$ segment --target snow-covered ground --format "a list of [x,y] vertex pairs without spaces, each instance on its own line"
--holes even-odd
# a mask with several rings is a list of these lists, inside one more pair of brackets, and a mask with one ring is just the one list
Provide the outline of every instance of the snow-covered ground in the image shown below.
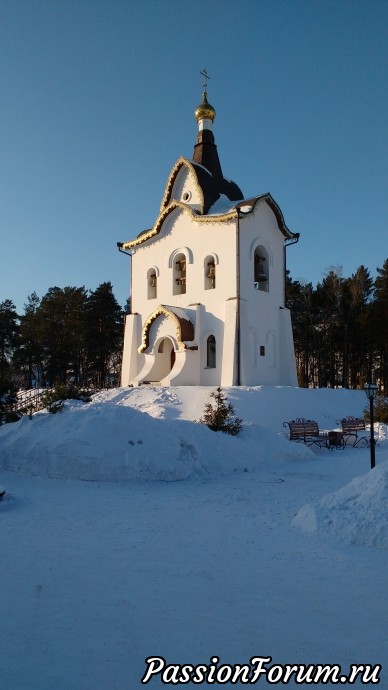
[[[138,690],[146,668],[145,657],[163,656],[167,664],[211,664],[210,657],[219,656],[219,664],[248,664],[252,656],[271,656],[273,664],[340,664],[345,675],[351,664],[382,664],[380,687],[388,689],[387,610],[388,560],[388,427],[377,428],[376,468],[370,472],[369,449],[348,447],[344,450],[311,449],[289,442],[282,422],[299,416],[316,419],[322,429],[334,429],[340,416],[361,415],[366,403],[364,392],[263,387],[225,390],[246,427],[238,438],[215,433],[192,421],[200,419],[211,388],[155,388],[117,389],[96,395],[91,404],[67,403],[61,415],[42,412],[0,429],[0,483],[7,491],[0,504],[1,590],[0,681],[1,690]],[[163,689],[161,674],[154,675],[147,687]],[[261,677],[258,687],[270,687]],[[365,687],[359,678],[352,687]],[[291,679],[288,688],[300,687]]]

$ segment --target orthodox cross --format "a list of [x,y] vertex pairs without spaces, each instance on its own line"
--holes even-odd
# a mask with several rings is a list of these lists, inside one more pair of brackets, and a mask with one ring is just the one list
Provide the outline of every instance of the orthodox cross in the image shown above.
[[207,73],[206,69],[203,69],[200,73],[204,78],[204,82],[203,87],[206,92],[207,83],[207,80],[210,80],[210,78],[208,74]]

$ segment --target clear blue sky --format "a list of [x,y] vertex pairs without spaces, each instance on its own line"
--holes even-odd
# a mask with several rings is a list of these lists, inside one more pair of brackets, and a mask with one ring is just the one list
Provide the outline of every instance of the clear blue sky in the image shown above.
[[211,76],[207,96],[217,112],[214,130],[224,175],[238,182],[246,197],[269,191],[277,201],[291,230],[301,233],[300,243],[288,250],[288,264],[292,277],[316,284],[331,265],[342,265],[348,277],[363,263],[374,274],[388,256],[388,2],[384,0],[239,0],[142,0],[0,0],[1,127],[0,136],[0,300],[13,299],[19,311],[34,289],[41,297],[51,285],[95,288],[102,282],[111,280],[118,302],[124,306],[129,287],[129,260],[116,250],[116,241],[128,241],[155,222],[168,173],[180,155],[191,158],[197,127],[193,112],[201,99],[202,81],[199,73],[205,66]]

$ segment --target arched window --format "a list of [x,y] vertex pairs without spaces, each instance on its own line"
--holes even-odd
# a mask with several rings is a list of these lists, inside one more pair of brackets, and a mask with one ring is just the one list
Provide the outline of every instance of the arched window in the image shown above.
[[216,366],[216,341],[214,335],[210,335],[207,339],[207,357],[206,364],[207,368],[215,368]]
[[147,295],[148,299],[155,299],[157,296],[157,270],[154,268],[152,268],[148,270],[147,275]]
[[216,285],[216,269],[214,256],[208,255],[204,262],[204,285],[205,289],[214,289]]
[[173,295],[186,294],[186,256],[182,253],[175,256],[173,267]]
[[266,251],[263,246],[259,246],[255,248],[254,257],[254,287],[256,290],[267,291],[269,290],[269,266],[268,255]]

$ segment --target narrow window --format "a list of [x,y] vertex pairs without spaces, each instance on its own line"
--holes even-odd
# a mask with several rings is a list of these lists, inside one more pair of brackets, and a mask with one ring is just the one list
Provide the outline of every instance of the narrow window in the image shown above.
[[204,285],[205,289],[214,289],[216,285],[216,272],[215,261],[213,256],[207,256],[204,263]]
[[268,256],[266,251],[261,245],[255,249],[254,256],[254,288],[257,290],[268,291],[269,287],[269,275]]
[[216,341],[214,335],[210,335],[207,340],[207,368],[215,368],[216,366]]
[[174,260],[173,271],[173,295],[186,294],[186,258],[184,254],[178,254]]
[[260,356],[265,356],[265,346],[261,345],[260,348]]
[[147,275],[147,295],[148,299],[155,299],[157,296],[157,273],[155,268],[152,268],[148,270]]

